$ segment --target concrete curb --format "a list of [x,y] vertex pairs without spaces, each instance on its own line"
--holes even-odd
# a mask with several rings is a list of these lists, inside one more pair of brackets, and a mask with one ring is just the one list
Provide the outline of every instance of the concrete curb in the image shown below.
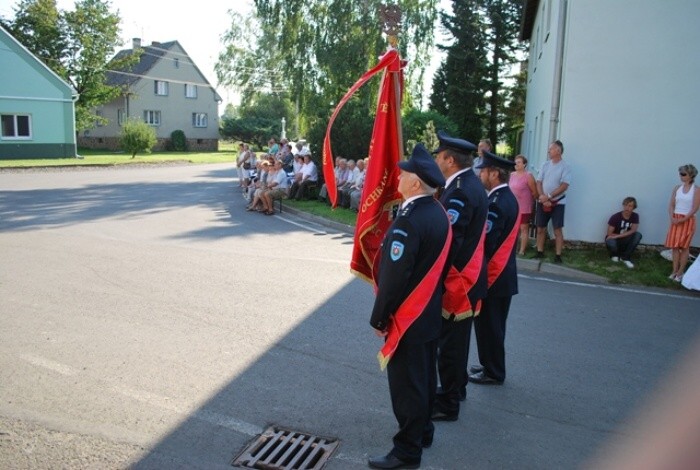
[[[587,282],[606,284],[608,282],[606,278],[593,274],[584,272],[563,266],[536,259],[520,258],[519,256],[516,261],[519,272],[532,272],[571,278]],[[317,224],[353,236],[354,234],[354,226],[347,225],[307,213],[287,205],[283,205],[283,213],[288,213]]]
[[299,210],[283,203],[283,209],[282,214],[286,213],[294,215],[298,217],[328,228],[353,236],[355,228],[356,227],[337,222]]
[[518,257],[516,261],[517,265],[519,271],[523,271],[536,272],[545,274],[558,275],[566,277],[573,278],[588,282],[608,284],[607,278],[593,274],[581,271],[561,265],[546,262],[542,260],[522,258]]

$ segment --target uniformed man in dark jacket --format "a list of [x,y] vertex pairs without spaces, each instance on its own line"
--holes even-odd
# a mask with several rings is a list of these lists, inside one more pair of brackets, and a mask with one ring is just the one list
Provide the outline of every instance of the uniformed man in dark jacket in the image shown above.
[[419,467],[423,448],[432,445],[433,427],[430,417],[436,384],[436,353],[441,324],[442,282],[448,255],[451,230],[447,215],[434,196],[436,189],[444,184],[444,179],[431,155],[422,144],[417,144],[409,161],[399,162],[400,172],[398,188],[404,200],[382,243],[378,270],[376,274],[377,294],[370,321],[378,336],[385,337],[385,342],[380,355],[380,361],[387,362],[387,371],[392,407],[400,429],[393,438],[393,449],[386,455],[369,459],[369,467],[386,469]]
[[475,319],[474,326],[479,356],[480,365],[470,368],[469,382],[481,384],[502,384],[506,377],[504,344],[506,329],[506,322],[512,298],[518,291],[516,260],[516,248],[518,236],[519,216],[519,209],[517,200],[507,184],[510,172],[514,169],[514,163],[486,152],[480,165],[480,178],[488,193],[489,207],[485,246],[485,260],[487,264],[487,273],[488,293],[482,304],[481,314]]
[[473,318],[479,312],[481,300],[486,294],[486,273],[483,258],[484,238],[488,204],[484,187],[472,169],[473,157],[478,146],[465,140],[451,137],[444,132],[438,131],[440,144],[436,152],[436,162],[446,180],[446,187],[439,200],[450,218],[453,235],[450,253],[450,265],[444,285],[445,289],[442,305],[443,315],[438,357],[438,367],[441,389],[437,395],[432,416],[433,421],[454,421],[458,419],[461,395],[466,393],[468,352]]

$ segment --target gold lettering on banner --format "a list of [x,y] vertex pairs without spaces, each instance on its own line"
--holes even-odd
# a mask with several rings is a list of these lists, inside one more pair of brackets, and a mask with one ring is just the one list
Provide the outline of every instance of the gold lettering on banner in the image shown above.
[[367,197],[363,203],[362,208],[363,213],[367,211],[381,196],[386,186],[388,180],[389,174],[387,169],[385,169],[380,183],[378,187],[373,190]]
[[388,103],[381,103],[380,108],[381,106],[381,112],[383,113],[387,113],[388,111]]

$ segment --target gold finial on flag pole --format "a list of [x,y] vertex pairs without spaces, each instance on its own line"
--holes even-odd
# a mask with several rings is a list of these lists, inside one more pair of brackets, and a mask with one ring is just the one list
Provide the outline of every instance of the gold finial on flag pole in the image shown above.
[[398,36],[401,25],[401,11],[399,5],[387,5],[383,4],[379,6],[380,13],[380,17],[382,24],[382,30],[387,36],[389,43],[392,47],[397,47],[398,43]]

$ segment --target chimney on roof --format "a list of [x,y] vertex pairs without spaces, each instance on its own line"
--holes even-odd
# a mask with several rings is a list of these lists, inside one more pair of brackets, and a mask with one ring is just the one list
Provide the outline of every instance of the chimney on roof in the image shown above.
[[132,42],[133,48],[134,50],[140,48],[141,48],[141,38],[132,38]]
[[162,44],[158,41],[152,41],[151,45],[157,47],[161,45]]

